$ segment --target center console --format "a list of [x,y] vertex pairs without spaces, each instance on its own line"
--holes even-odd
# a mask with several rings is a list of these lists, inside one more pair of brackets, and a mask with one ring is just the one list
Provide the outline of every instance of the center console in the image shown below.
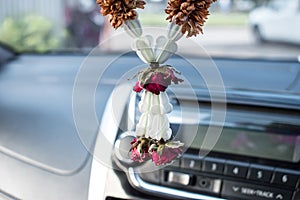
[[[174,137],[188,144],[182,156],[170,165],[161,167],[154,166],[151,162],[140,165],[132,165],[116,157],[115,161],[126,168],[128,179],[132,186],[139,191],[171,199],[204,199],[269,200],[300,200],[299,188],[300,166],[300,110],[268,106],[256,106],[258,105],[227,103],[226,118],[223,123],[211,121],[211,104],[205,101],[180,98],[170,95],[174,110],[169,117]],[[137,122],[139,116],[137,105],[139,95],[129,103],[133,106],[128,110]],[[209,127],[221,129],[221,134],[215,136],[213,132],[208,132]],[[200,110],[199,119],[187,118]],[[192,113],[185,115],[185,119],[180,119],[183,117],[182,110]],[[210,141],[212,145],[206,145]]]

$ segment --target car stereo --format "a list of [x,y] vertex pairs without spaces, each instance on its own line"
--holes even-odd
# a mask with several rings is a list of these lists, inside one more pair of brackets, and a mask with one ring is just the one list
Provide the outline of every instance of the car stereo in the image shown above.
[[[300,194],[299,190],[300,164],[300,110],[269,107],[246,104],[240,104],[228,103],[226,111],[226,118],[223,123],[211,121],[211,104],[206,101],[171,98],[174,109],[169,118],[175,138],[188,144],[182,157],[175,161],[171,165],[157,168],[150,162],[140,166],[131,166],[128,170],[128,178],[132,186],[144,192],[153,193],[169,199],[225,199],[248,200],[300,200]],[[199,117],[196,121],[189,113],[183,118],[182,109],[191,113],[200,111]],[[213,132],[208,133],[209,126],[221,129],[221,134],[216,138]],[[134,108],[135,118],[139,117],[135,98]],[[211,146],[203,143],[214,140]]]

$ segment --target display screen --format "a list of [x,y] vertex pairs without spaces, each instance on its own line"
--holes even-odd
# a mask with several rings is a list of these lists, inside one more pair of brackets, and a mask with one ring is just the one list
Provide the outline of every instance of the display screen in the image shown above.
[[[275,133],[275,131],[266,131],[246,130],[235,128],[226,128],[224,127],[222,132],[216,143],[211,150],[216,152],[220,152],[234,154],[264,158],[285,161],[292,162],[296,163],[300,161],[300,135],[283,133]],[[201,149],[205,137],[210,137],[207,134],[206,136],[207,126],[198,126],[198,132],[192,143],[190,147],[196,149]],[[189,131],[194,125],[182,125],[181,130],[185,133],[189,133]]]

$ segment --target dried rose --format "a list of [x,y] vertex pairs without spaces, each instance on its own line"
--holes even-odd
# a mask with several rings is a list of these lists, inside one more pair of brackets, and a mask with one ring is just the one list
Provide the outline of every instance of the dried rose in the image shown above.
[[139,82],[136,82],[135,86],[133,88],[134,91],[138,93],[142,91],[144,89],[140,86]]
[[144,160],[149,160],[149,154],[147,153],[140,153],[137,148],[135,148],[131,150],[131,154],[130,159],[135,162],[141,162],[139,163],[146,161]]
[[149,153],[148,151],[150,144],[149,145],[150,140],[146,138],[136,138],[129,144],[131,144],[131,148],[130,150],[131,154],[130,159],[135,162],[143,162],[150,159]]
[[165,79],[164,74],[160,73],[154,73],[151,77],[151,79],[144,85],[143,86],[146,90],[155,94],[158,95],[161,93],[159,92],[164,92],[168,86],[168,85],[172,84],[167,80],[169,79]]
[[177,84],[181,82],[183,82],[183,80],[176,77],[175,73],[179,74],[181,73],[175,70],[175,69],[168,65],[167,65],[155,68],[148,68],[144,70],[139,73],[139,80],[135,85],[133,89],[136,92],[141,92],[143,88],[144,89],[155,94],[159,96],[160,92],[164,92],[171,83]]
[[184,144],[178,141],[164,141],[163,139],[159,140],[143,137],[138,137],[140,138],[136,138],[130,143],[131,145],[131,150],[130,148],[131,155],[130,157],[132,161],[139,162],[141,163],[150,159],[157,165],[162,165],[167,164],[171,162],[180,156],[182,152],[181,148]]
[[183,80],[176,77],[174,73],[174,70],[168,69],[167,68],[168,73],[168,77],[167,78],[172,82],[175,84],[177,84],[181,82],[183,82]]
[[151,154],[152,161],[157,165],[162,165],[167,164],[171,162],[175,159],[179,157],[179,156],[182,152],[181,148],[180,147],[176,148],[172,148],[164,147],[162,151],[161,152],[157,151],[153,151]]

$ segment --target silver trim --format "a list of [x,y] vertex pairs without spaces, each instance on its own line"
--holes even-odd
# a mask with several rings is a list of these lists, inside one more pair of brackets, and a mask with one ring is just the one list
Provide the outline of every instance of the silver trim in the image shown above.
[[127,150],[129,153],[130,147],[130,143],[127,144],[129,145],[128,149],[122,149],[125,148],[121,146],[122,140],[127,139],[125,138],[130,137],[132,141],[135,136],[133,132],[124,132],[119,136],[115,142],[114,147],[114,151],[115,155],[119,161],[120,161],[124,164],[128,165],[135,164],[130,158],[128,155],[128,157],[124,157],[120,151],[125,150]]
[[[282,91],[282,93],[278,92],[262,91],[255,91],[236,88],[227,88],[226,95],[226,103],[253,105],[272,107],[287,108],[300,109],[299,93],[293,93],[288,91]],[[206,101],[212,101],[211,97],[207,90],[208,89],[200,88],[195,90],[199,100]],[[189,98],[190,94],[183,88],[178,88],[177,97],[182,100],[194,100]],[[215,97],[214,101],[224,103],[222,97],[222,91],[218,91],[217,88],[214,92]],[[170,95],[170,100],[172,97]]]
[[128,167],[128,175],[127,175],[132,186],[141,191],[154,194],[153,193],[164,196],[182,198],[187,199],[206,200],[225,200],[225,199],[217,197],[213,197],[190,192],[188,192],[176,189],[166,187],[152,184],[144,182],[138,175],[138,174],[134,168],[130,167],[129,169]]
[[[94,200],[104,198],[105,193],[106,181],[106,177],[109,171],[110,166],[106,165],[111,163],[111,156],[113,152],[113,147],[114,141],[117,135],[119,126],[121,122],[124,111],[126,111],[127,101],[126,101],[132,91],[132,86],[129,84],[124,84],[116,87],[113,91],[108,100],[103,114],[95,144],[93,151],[94,156],[92,162],[92,167],[91,169],[89,186],[88,197],[89,200]],[[113,95],[118,93],[118,99],[123,100],[113,105],[113,100],[117,97]],[[103,152],[105,149],[105,156],[99,153],[99,155],[104,157],[98,158],[98,151],[99,152]]]

